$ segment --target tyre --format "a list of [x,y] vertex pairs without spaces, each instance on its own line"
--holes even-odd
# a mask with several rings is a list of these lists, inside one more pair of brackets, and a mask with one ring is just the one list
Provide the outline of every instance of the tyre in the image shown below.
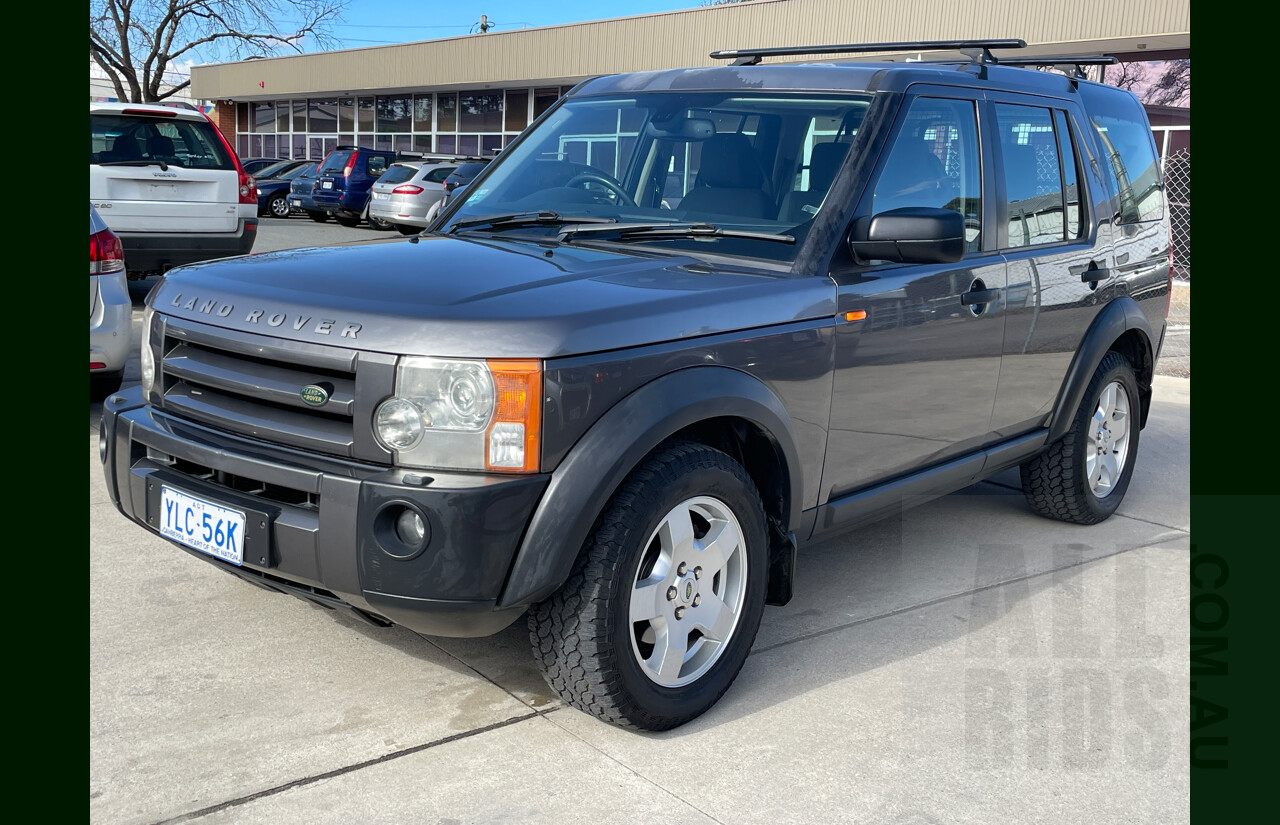
[[322,223],[327,221],[329,217],[328,213],[312,211],[306,211],[311,220]]
[[268,213],[272,216],[278,218],[288,218],[291,210],[284,195],[276,195],[269,200],[267,206]]
[[413,226],[401,224],[394,224],[395,228],[403,235],[415,235],[419,234],[423,231],[422,227]]
[[1027,502],[1040,514],[1049,518],[1079,524],[1095,524],[1108,518],[1119,506],[1128,488],[1136,461],[1140,435],[1141,402],[1136,378],[1131,363],[1119,353],[1111,351],[1104,356],[1088,386],[1067,434],[1044,452],[1021,466],[1021,483]]
[[368,216],[368,222],[373,229],[380,231],[388,231],[394,228],[395,225],[383,219],[371,216]]
[[755,637],[763,611],[768,571],[767,526],[757,489],[743,468],[724,453],[701,444],[680,442],[651,455],[629,475],[606,506],[564,586],[530,611],[529,626],[534,653],[548,684],[565,702],[611,723],[635,729],[656,731],[674,728],[702,714],[721,697],[741,670]]
[[335,220],[341,225],[345,227],[356,227],[360,222],[360,217],[351,217],[340,215],[335,215]]
[[119,390],[122,384],[123,371],[90,373],[90,401],[101,401]]

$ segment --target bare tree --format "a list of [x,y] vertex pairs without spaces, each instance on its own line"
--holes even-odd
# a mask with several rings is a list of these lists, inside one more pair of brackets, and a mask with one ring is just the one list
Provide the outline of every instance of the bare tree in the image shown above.
[[1190,94],[1190,58],[1169,61],[1165,64],[1164,69],[1143,95],[1143,103],[1174,106],[1187,104]]
[[160,101],[188,87],[189,78],[175,84],[164,83],[171,66],[201,47],[216,49],[231,57],[290,49],[301,53],[303,40],[308,37],[322,47],[334,43],[329,30],[349,0],[90,0],[90,58],[106,72],[120,100],[139,103]]
[[1147,79],[1147,68],[1145,64],[1137,62],[1125,62],[1106,67],[1102,81],[1108,85],[1116,86],[1136,93]]

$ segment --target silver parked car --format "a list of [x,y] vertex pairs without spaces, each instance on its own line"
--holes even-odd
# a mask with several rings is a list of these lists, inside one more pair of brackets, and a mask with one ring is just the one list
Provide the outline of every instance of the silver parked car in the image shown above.
[[118,236],[110,230],[91,204],[90,209],[90,358],[91,400],[100,400],[120,389],[129,350],[132,314],[132,302],[127,288],[123,246]]
[[445,195],[444,180],[458,167],[458,162],[402,161],[391,165],[373,186],[369,212],[371,218],[379,218],[394,225],[404,234],[416,234],[428,225],[433,208]]

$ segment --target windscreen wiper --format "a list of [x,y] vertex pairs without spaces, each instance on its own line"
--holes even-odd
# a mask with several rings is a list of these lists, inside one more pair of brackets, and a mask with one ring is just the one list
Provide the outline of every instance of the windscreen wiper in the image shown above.
[[130,160],[110,161],[99,163],[98,166],[135,166],[139,167],[157,165],[164,171],[168,171],[168,164],[161,160],[155,159],[149,160],[140,159],[136,160]]
[[636,223],[630,224],[618,223],[610,226],[590,227],[567,227],[558,234],[557,240],[565,242],[576,237],[615,234],[623,241],[670,237],[675,238],[713,239],[718,238],[743,238],[793,244],[797,241],[792,235],[723,228],[709,223],[668,223],[654,224]]
[[453,234],[462,229],[477,227],[484,227],[498,229],[532,225],[556,225],[588,223],[601,224],[614,224],[618,222],[614,218],[583,216],[563,216],[554,211],[544,210],[542,211],[492,215],[463,220],[452,224],[448,230],[448,234]]

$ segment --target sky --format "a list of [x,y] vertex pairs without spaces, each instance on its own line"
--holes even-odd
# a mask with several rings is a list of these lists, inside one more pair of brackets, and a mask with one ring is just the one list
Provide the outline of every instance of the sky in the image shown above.
[[[449,3],[432,0],[351,0],[339,24],[332,27],[331,34],[340,41],[339,48],[354,48],[462,36],[471,32],[484,13],[493,25],[491,32],[627,16],[702,6],[701,0],[554,0],[550,2],[530,2],[526,0],[483,0],[473,3]],[[196,59],[196,63],[225,61],[231,57],[212,49],[204,49]],[[282,29],[299,21],[280,21]],[[308,43],[304,51],[317,51],[313,43]]]

